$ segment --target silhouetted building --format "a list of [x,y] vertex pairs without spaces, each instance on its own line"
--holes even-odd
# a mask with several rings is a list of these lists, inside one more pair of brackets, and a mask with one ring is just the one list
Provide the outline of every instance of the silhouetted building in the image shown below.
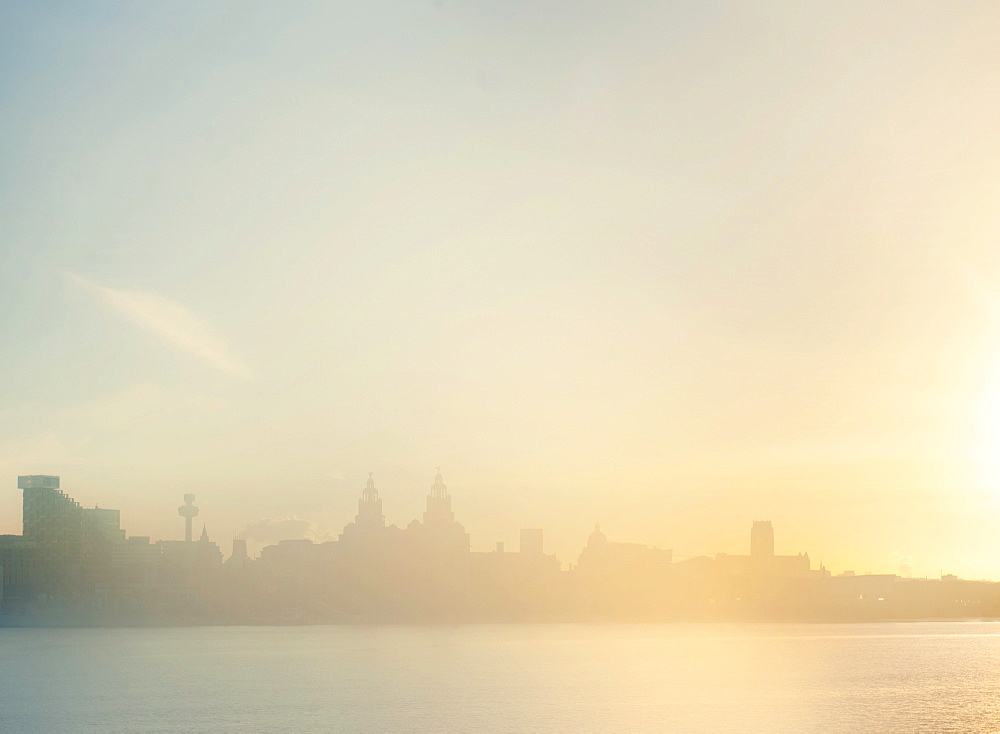
[[445,618],[464,613],[469,604],[470,588],[470,536],[461,523],[456,520],[452,507],[452,499],[438,467],[430,492],[426,497],[426,507],[422,521],[414,520],[407,526],[401,555],[397,560],[404,596],[408,603],[428,618]]
[[380,538],[386,529],[385,519],[382,507],[382,501],[376,488],[371,472],[358,503],[358,512],[353,523],[347,524],[340,536],[341,542],[354,542],[369,543],[375,539]]
[[210,540],[206,529],[203,525],[202,533],[198,541],[170,541],[162,540],[157,543],[161,550],[164,565],[169,573],[182,576],[194,571],[207,571],[222,565],[222,553],[217,544]]
[[542,531],[538,529],[522,529],[520,533],[520,549],[518,553],[505,552],[503,542],[497,542],[495,552],[471,553],[473,603],[482,615],[508,620],[557,619],[571,606],[570,579],[563,573],[556,557],[542,553]]
[[609,541],[598,525],[588,538],[587,544],[580,554],[575,570],[585,605],[591,614],[598,616],[653,618],[667,608],[670,600],[670,581],[672,577],[672,550],[653,548],[640,544]]
[[806,552],[793,555],[776,555],[774,551],[774,533],[771,521],[755,520],[751,526],[750,555],[733,555],[722,553],[717,554],[716,559],[722,573],[730,575],[753,575],[777,578],[807,578],[812,574],[809,556]]
[[66,602],[88,593],[97,584],[108,584],[112,579],[111,559],[114,548],[125,541],[125,533],[120,527],[120,514],[118,510],[96,508],[83,508],[59,489],[59,477],[44,475],[18,476],[18,486],[23,490],[23,538],[34,546],[37,590],[39,594]]
[[417,546],[432,552],[443,552],[451,554],[467,555],[470,549],[470,537],[463,525],[456,520],[452,507],[452,500],[438,468],[430,493],[426,498],[426,507],[422,522],[414,520],[407,527],[407,531],[415,541]]
[[59,477],[42,475],[18,477],[18,487],[23,490],[22,515],[23,537],[36,547],[40,584],[52,593],[67,591],[77,580],[76,576],[81,557],[82,529],[82,514],[80,505],[65,494],[59,488]]
[[233,538],[232,547],[232,552],[229,558],[225,562],[226,568],[244,568],[252,562],[247,550],[247,542],[244,535],[240,534]]

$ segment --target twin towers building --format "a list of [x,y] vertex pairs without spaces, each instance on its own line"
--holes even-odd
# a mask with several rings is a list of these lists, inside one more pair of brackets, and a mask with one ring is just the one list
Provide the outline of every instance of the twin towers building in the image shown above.
[[276,607],[298,598],[309,599],[338,610],[348,618],[444,617],[468,609],[472,592],[470,535],[455,518],[447,488],[439,469],[426,499],[426,509],[421,520],[414,520],[404,528],[386,524],[382,499],[371,475],[363,489],[354,521],[344,527],[337,540],[319,543],[308,540],[287,540],[264,548],[252,570],[259,588],[272,590]]
[[438,468],[430,493],[426,498],[427,504],[422,521],[413,520],[403,532],[396,527],[386,525],[381,499],[371,474],[358,502],[358,512],[354,521],[346,526],[340,536],[339,542],[345,546],[362,548],[374,544],[382,544],[399,532],[405,533],[406,542],[420,549],[451,553],[470,553],[470,536],[462,524],[456,521],[451,505],[451,498]]

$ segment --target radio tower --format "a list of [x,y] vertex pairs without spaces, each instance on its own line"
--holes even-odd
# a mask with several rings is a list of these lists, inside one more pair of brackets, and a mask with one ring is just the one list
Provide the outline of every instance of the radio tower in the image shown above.
[[185,539],[188,543],[192,541],[192,519],[199,514],[199,508],[194,505],[195,495],[190,493],[184,495],[185,504],[178,508],[178,514],[185,518]]

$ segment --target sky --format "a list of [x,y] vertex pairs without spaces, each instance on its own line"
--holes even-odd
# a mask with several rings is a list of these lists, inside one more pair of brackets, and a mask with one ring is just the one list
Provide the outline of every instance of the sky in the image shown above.
[[778,553],[806,552],[830,569],[1000,579],[1000,212],[996,174],[1000,166],[1000,9],[994,3],[834,2],[186,2],[2,3],[0,11],[0,532],[20,533],[19,474],[59,474],[65,491],[84,505],[119,508],[128,534],[180,539],[182,494],[193,491],[210,535],[228,555],[232,535],[249,527],[252,545],[288,537],[334,538],[353,517],[369,471],[381,492],[388,522],[403,526],[419,516],[439,465],[476,551],[516,544],[520,527],[543,527],[547,549],[572,564],[597,521],[609,538],[674,549],[675,557],[747,552],[752,519],[772,519]]

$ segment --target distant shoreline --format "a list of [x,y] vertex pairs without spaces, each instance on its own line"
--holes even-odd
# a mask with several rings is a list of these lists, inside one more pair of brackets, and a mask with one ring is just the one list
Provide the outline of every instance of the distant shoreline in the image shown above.
[[697,620],[693,619],[657,620],[535,620],[509,621],[497,620],[408,622],[404,621],[311,621],[279,623],[241,621],[227,622],[212,622],[200,621],[163,623],[157,621],[121,623],[88,623],[76,621],[54,622],[0,620],[0,629],[159,629],[182,628],[223,628],[246,627],[252,628],[287,627],[385,627],[428,628],[493,626],[609,626],[657,626],[680,625],[686,626],[707,625],[843,625],[868,624],[959,623],[1000,623],[1000,617],[953,617],[949,618],[873,618],[843,619],[731,619]]

